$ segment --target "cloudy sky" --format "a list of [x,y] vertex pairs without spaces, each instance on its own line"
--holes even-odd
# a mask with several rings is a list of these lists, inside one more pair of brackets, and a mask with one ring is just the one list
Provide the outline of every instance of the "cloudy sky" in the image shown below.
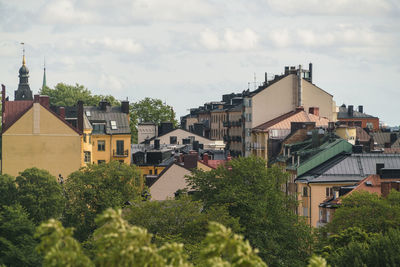
[[128,97],[130,101],[137,101],[146,97],[159,98],[173,106],[178,116],[184,115],[189,108],[201,105],[205,102],[219,100],[224,93],[240,92],[249,86],[254,89],[254,76],[257,84],[263,81],[265,71],[270,75],[282,73],[285,65],[295,65],[313,63],[314,83],[333,95],[337,104],[363,105],[366,113],[377,116],[390,125],[400,125],[400,0],[183,0],[13,0],[0,0],[0,83],[7,85],[7,94],[12,96],[18,84],[18,70],[21,64],[21,42],[25,42],[31,89],[36,93],[42,83],[44,56],[46,60],[48,86],[52,87],[59,82],[84,85],[96,94],[111,94],[120,99]]

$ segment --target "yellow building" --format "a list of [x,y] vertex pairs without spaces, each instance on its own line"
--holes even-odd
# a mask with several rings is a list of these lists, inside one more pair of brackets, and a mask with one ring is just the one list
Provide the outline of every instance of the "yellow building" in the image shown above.
[[[77,113],[78,119],[77,123],[78,127],[83,129],[83,147],[82,151],[83,157],[83,164],[94,163],[94,164],[105,163],[115,159],[122,163],[131,164],[131,133],[129,123],[129,101],[122,101],[120,107],[112,107],[107,101],[101,101],[99,106],[83,106],[78,105],[78,109]],[[83,118],[81,123],[80,117]]]
[[[60,175],[66,177],[72,172],[78,170],[81,166],[81,136],[79,132],[65,121],[50,110],[47,96],[40,96],[36,95],[33,101],[3,101],[2,157],[2,173],[16,176],[22,171],[28,168],[35,167],[48,170],[52,175],[56,176]],[[5,94],[5,89],[3,86],[3,97]]]

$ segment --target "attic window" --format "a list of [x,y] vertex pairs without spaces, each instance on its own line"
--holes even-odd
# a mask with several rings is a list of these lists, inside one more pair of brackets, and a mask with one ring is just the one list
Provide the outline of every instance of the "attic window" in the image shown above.
[[85,114],[86,112],[86,116],[90,117],[91,115],[91,114],[90,110],[86,110]]
[[116,130],[117,128],[117,126],[116,121],[111,121],[111,128],[112,130]]

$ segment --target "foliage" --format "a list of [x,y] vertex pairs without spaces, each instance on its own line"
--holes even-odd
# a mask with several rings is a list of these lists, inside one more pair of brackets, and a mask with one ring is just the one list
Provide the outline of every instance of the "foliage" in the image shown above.
[[72,228],[64,228],[59,221],[52,219],[41,224],[38,228],[36,233],[36,237],[40,238],[41,242],[37,249],[44,257],[43,262],[43,266],[55,267],[69,266],[79,267],[94,266],[88,257],[84,254],[79,242],[75,240],[72,236],[73,231]]
[[243,240],[243,236],[233,234],[231,230],[226,228],[222,225],[215,222],[210,222],[210,231],[204,241],[206,245],[201,253],[201,257],[204,263],[204,266],[233,266],[231,267],[240,266],[258,266],[260,267],[267,266],[257,254],[258,250],[251,247],[249,242]]
[[35,251],[35,247],[37,243],[33,236],[35,227],[34,223],[30,220],[27,212],[18,204],[10,206],[3,206],[3,208],[0,212],[0,265],[4,264],[9,267],[16,266],[39,266],[41,261],[40,256]]
[[98,105],[101,100],[107,100],[112,105],[119,105],[119,103],[113,96],[109,95],[105,96],[101,95],[92,95],[91,91],[82,85],[76,84],[75,86],[62,83],[58,83],[53,89],[46,87],[41,89],[39,93],[42,95],[46,95],[50,97],[50,104],[57,106],[75,106],[80,99],[84,104],[94,106]]
[[203,201],[206,209],[214,205],[227,205],[229,213],[232,217],[239,218],[239,224],[245,228],[244,234],[253,246],[260,249],[260,256],[272,266],[304,266],[309,256],[312,241],[310,229],[301,218],[294,214],[293,209],[297,204],[293,199],[282,192],[281,187],[287,180],[287,174],[276,168],[267,168],[264,159],[253,157],[235,159],[229,162],[226,167],[221,167],[210,172],[196,171],[188,179],[190,186],[197,192],[194,197]]
[[95,228],[95,217],[109,207],[118,208],[122,207],[127,202],[139,197],[142,186],[141,176],[137,169],[133,166],[122,164],[117,161],[111,161],[110,163],[96,165],[98,164],[89,165],[71,174],[65,184],[65,190],[67,201],[64,217],[64,222],[66,226],[72,226],[76,228],[76,237],[81,241],[86,240]]
[[147,97],[139,102],[132,103],[130,106],[130,123],[132,135],[133,142],[137,144],[137,126],[139,122],[150,122],[154,123],[158,125],[162,122],[172,122],[175,128],[178,123],[175,117],[176,115],[172,107],[163,103],[162,100]]
[[232,218],[228,213],[226,207],[213,207],[203,212],[203,206],[201,202],[197,201],[192,201],[187,197],[182,196],[179,200],[156,201],[146,202],[136,202],[124,212],[124,217],[130,224],[146,228],[154,237],[154,241],[158,244],[163,244],[167,242],[182,242],[185,246],[185,250],[189,255],[192,262],[196,262],[199,255],[199,251],[202,247],[201,242],[205,237],[208,229],[208,225],[210,221],[215,221],[223,224],[233,229],[234,232],[238,232],[241,230],[237,219]]
[[96,265],[109,267],[116,266],[190,266],[183,254],[183,245],[174,243],[164,245],[158,249],[151,241],[151,235],[147,233],[147,230],[139,227],[129,225],[126,221],[122,219],[121,210],[116,211],[109,209],[95,221],[102,226],[94,232],[93,240],[96,253]]
[[9,175],[5,174],[1,175],[0,176],[0,211],[2,208],[2,206],[7,205],[12,205],[16,203],[17,197],[17,189],[15,181],[15,178]]
[[329,266],[324,258],[321,257],[316,255],[314,255],[310,258],[309,262],[308,267],[329,267]]
[[62,190],[55,177],[51,175],[48,171],[35,168],[25,169],[16,179],[18,202],[24,207],[30,216],[31,219],[37,224],[51,218],[59,218],[62,214],[65,203],[65,199]]
[[[72,236],[72,229],[64,229],[60,222],[51,219],[38,228],[37,235],[42,239],[38,249],[44,256],[44,266],[99,266],[144,266],[153,267],[194,266],[187,260],[182,243],[166,243],[160,246],[151,242],[152,236],[146,229],[131,225],[123,219],[121,210],[108,209],[96,218],[99,227],[95,231],[90,241],[93,248],[93,259],[91,260],[84,254],[79,243]],[[242,236],[233,234],[231,230],[213,221],[210,225],[208,234],[204,241],[204,248],[201,252],[201,261],[199,266],[267,266],[257,255],[257,250],[252,248],[248,241],[244,241]]]
[[351,240],[349,243],[342,246],[335,247],[333,251],[331,251],[327,258],[328,262],[333,266],[341,266],[348,267],[352,266],[356,267],[373,266],[397,266],[400,261],[400,231],[397,229],[390,229],[385,233],[381,233],[369,235],[369,237],[365,240]]
[[342,204],[335,212],[332,222],[327,225],[328,231],[332,233],[338,233],[350,227],[358,227],[368,232],[385,232],[392,228],[400,228],[400,192],[395,191],[393,190],[386,199],[375,194],[373,194],[366,192],[355,192],[342,199]]

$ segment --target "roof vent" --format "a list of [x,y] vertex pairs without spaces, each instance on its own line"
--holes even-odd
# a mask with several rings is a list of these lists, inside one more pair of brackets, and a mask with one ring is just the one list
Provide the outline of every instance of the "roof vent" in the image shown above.
[[367,181],[364,183],[368,186],[372,186],[372,182],[371,181]]

